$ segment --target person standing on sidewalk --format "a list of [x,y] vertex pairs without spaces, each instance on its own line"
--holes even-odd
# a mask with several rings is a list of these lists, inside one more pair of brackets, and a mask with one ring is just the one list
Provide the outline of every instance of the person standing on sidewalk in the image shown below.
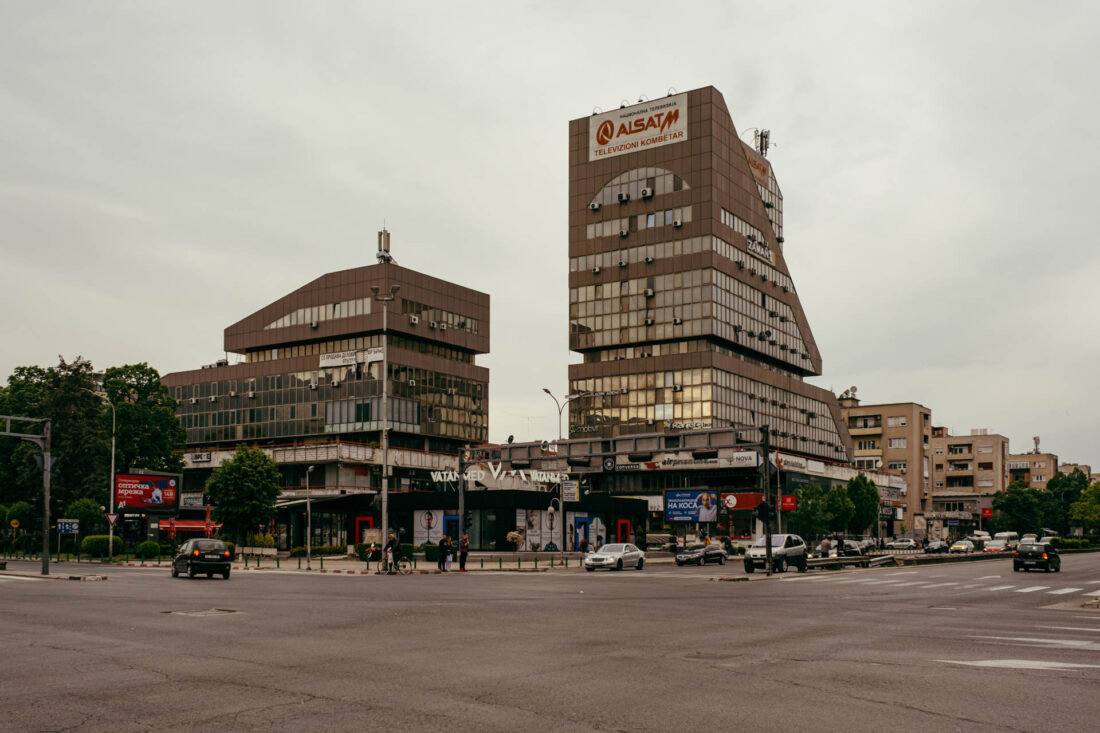
[[445,534],[440,538],[438,545],[438,550],[437,569],[445,572],[445,567],[448,551],[449,536]]
[[469,550],[469,538],[467,533],[464,533],[461,538],[460,543],[459,556],[460,568],[460,572],[466,572],[466,563]]

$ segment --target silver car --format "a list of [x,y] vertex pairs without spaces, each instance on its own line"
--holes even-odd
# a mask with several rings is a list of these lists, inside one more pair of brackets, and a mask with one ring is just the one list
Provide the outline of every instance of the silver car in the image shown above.
[[643,568],[645,556],[643,551],[632,544],[626,543],[617,543],[605,545],[595,552],[587,554],[584,559],[585,570],[591,572],[598,568],[605,568],[613,570],[621,570],[625,567],[636,567],[639,571]]

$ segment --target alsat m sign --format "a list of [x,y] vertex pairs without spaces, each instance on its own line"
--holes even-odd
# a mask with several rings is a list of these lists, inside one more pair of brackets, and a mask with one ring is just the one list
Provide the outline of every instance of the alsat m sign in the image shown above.
[[589,118],[589,162],[605,158],[685,141],[687,137],[687,94],[679,94],[623,108]]

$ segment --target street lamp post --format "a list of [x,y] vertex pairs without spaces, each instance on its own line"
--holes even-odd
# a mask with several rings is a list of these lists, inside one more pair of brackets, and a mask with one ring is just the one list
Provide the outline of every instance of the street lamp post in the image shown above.
[[560,483],[562,495],[561,498],[557,497],[552,497],[548,510],[548,514],[552,517],[555,512],[554,506],[554,502],[558,502],[558,511],[561,515],[559,524],[561,528],[561,542],[559,546],[559,561],[564,563],[564,550],[566,538],[566,516],[564,510],[564,483]]
[[379,286],[371,286],[375,301],[382,303],[383,311],[382,340],[382,416],[381,440],[383,460],[382,479],[382,503],[381,510],[382,538],[388,538],[388,488],[389,472],[388,449],[388,350],[387,346],[388,312],[388,304],[394,301],[401,285],[390,285],[388,296],[379,296]]
[[[110,406],[112,414],[111,447],[111,458],[108,493],[109,499],[109,514],[113,516],[115,512],[115,498],[114,493],[116,446],[116,410],[114,404],[105,392],[98,392],[88,389],[86,391],[95,395]],[[114,521],[109,521],[109,558],[113,559],[113,545],[114,525]]]
[[310,465],[307,469],[307,478],[306,482],[307,494],[307,527],[306,538],[307,560],[307,571],[311,571],[311,487],[310,476],[316,466]]

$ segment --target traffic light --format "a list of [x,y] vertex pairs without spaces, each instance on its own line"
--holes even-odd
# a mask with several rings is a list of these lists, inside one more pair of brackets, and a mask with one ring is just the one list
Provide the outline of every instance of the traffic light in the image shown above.
[[767,522],[773,517],[773,508],[766,502],[762,502],[754,508],[754,515],[761,521]]
[[469,530],[472,526],[472,512],[468,510],[464,512],[462,520],[463,530],[465,532]]

